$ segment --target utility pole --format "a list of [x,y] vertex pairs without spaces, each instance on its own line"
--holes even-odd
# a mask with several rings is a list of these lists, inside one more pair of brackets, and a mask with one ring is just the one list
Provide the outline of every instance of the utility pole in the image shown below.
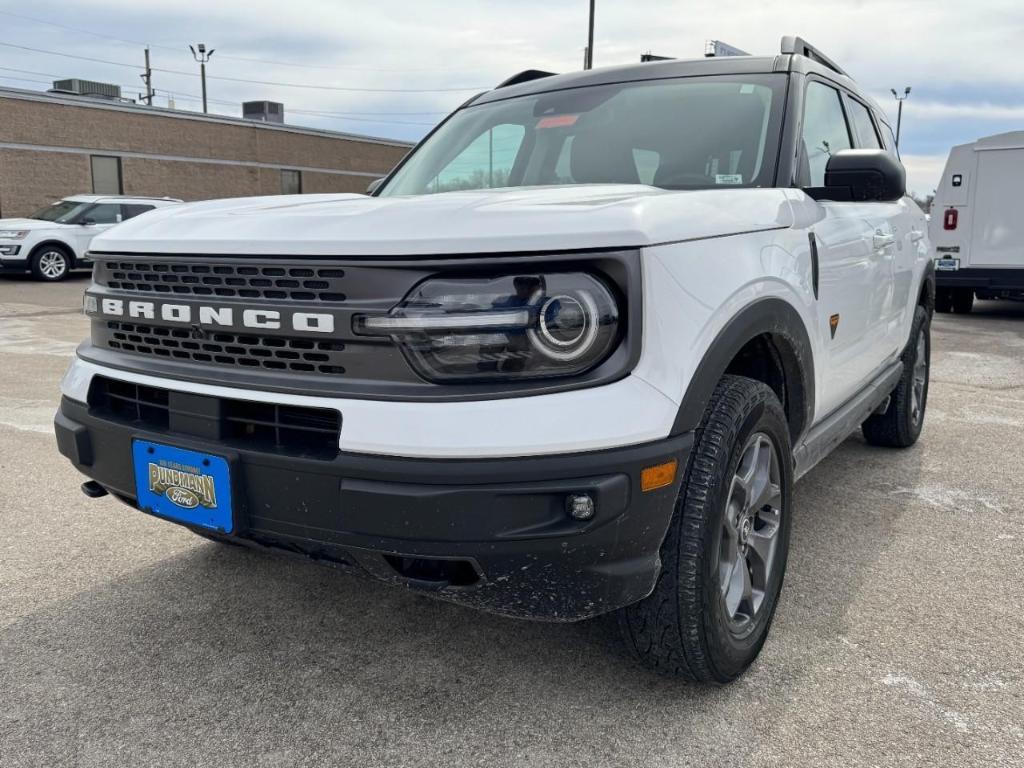
[[154,92],[152,86],[152,72],[150,64],[150,49],[147,45],[145,49],[145,74],[141,76],[146,85],[146,95],[144,99],[148,106],[152,106]]
[[207,102],[206,71],[206,64],[212,56],[214,49],[207,50],[204,43],[198,43],[194,49],[192,45],[189,46],[195,60],[200,63],[200,69],[202,89],[203,114],[208,113]]
[[589,5],[588,40],[585,56],[585,64],[584,69],[588,70],[593,68],[594,31],[595,9],[595,0],[590,0]]
[[903,103],[909,96],[911,92],[911,87],[906,87],[902,96],[898,94],[895,89],[891,89],[892,94],[898,103],[898,107],[897,126],[895,138],[897,151],[900,143]]

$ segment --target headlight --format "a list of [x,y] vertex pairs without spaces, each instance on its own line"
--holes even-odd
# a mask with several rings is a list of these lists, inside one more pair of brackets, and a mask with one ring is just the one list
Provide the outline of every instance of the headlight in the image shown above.
[[495,278],[434,278],[423,282],[385,316],[361,315],[354,319],[354,332],[365,335],[388,336],[401,346],[417,371],[428,380],[445,382],[539,378],[577,375],[601,363],[614,349],[619,340],[619,308],[613,294],[600,279],[587,273],[512,274]]
[[27,235],[29,231],[23,230],[0,230],[0,239],[24,239]]

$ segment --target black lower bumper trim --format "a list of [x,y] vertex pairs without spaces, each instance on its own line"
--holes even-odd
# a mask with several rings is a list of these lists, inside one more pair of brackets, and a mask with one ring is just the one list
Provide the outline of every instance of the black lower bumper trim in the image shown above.
[[[486,610],[512,616],[559,621],[584,619],[636,602],[651,592],[660,567],[659,550],[670,520],[692,438],[689,433],[656,442],[610,450],[553,456],[474,460],[416,459],[341,453],[331,460],[290,456],[221,443],[172,431],[155,431],[103,418],[84,404],[64,399],[55,422],[59,448],[84,474],[132,506],[136,496],[131,443],[138,438],[228,457],[236,488],[233,539],[288,550],[354,568],[375,577]],[[673,485],[644,494],[639,488],[642,468],[676,458],[680,468]],[[590,521],[575,520],[566,513],[566,496],[585,492],[595,500],[597,513]]]
[[936,287],[941,288],[971,288],[977,290],[986,290],[996,293],[1001,291],[1024,292],[1024,268],[981,268],[968,267],[953,271],[936,271]]

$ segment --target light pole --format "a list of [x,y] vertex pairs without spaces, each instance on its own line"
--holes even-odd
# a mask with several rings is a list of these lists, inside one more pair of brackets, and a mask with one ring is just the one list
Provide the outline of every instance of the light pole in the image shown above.
[[584,69],[588,70],[593,68],[594,27],[595,9],[595,0],[590,0],[589,5],[588,40],[586,51]]
[[898,150],[900,141],[903,102],[908,98],[911,92],[911,87],[906,87],[902,96],[898,94],[895,89],[891,89],[892,94],[898,103],[897,129],[895,138],[897,151]]
[[205,66],[212,56],[214,49],[207,50],[205,44],[199,42],[195,48],[191,44],[189,47],[195,60],[200,63],[200,68],[202,91],[202,96],[203,110],[204,114],[208,112],[207,105],[207,95]]

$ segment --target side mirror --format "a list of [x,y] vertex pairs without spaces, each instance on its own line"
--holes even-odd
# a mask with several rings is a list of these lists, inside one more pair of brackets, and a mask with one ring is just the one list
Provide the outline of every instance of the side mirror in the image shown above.
[[367,195],[373,195],[382,184],[384,181],[384,177],[382,177],[372,181],[368,186],[366,192]]
[[826,166],[825,179],[826,194],[830,199],[861,202],[870,201],[892,202],[901,199],[906,193],[905,171],[901,163],[889,153],[880,149],[849,149],[838,151],[830,157]]
[[95,220],[91,218],[83,218],[79,223],[83,226],[92,226],[96,224]]

